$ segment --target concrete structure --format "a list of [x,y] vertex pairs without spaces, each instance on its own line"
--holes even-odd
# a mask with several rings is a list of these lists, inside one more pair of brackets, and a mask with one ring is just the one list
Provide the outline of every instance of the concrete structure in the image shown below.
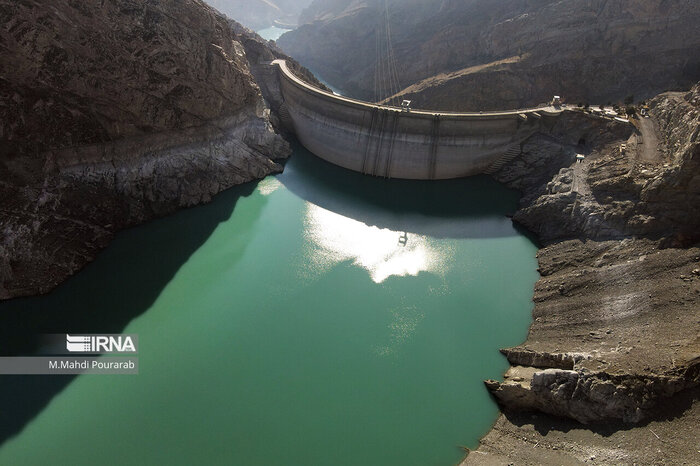
[[390,178],[421,179],[446,179],[493,172],[519,154],[521,142],[547,125],[552,124],[562,110],[554,107],[498,112],[468,113],[436,112],[411,109],[409,113],[398,107],[381,106],[332,94],[312,86],[294,75],[284,60],[276,60],[269,66],[277,70],[275,83],[270,83],[273,73],[258,66],[257,74],[266,76],[263,92],[272,99],[284,125],[293,132],[306,148],[319,157],[332,163],[361,173]]

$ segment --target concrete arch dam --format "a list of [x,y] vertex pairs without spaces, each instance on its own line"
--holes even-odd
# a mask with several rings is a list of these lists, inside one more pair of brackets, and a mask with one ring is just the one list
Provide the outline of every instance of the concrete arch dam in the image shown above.
[[305,82],[292,73],[285,60],[274,60],[270,67],[276,68],[278,112],[283,123],[310,152],[327,161],[345,168],[366,174],[389,178],[418,179],[447,179],[494,172],[520,154],[520,144],[531,135],[550,125],[561,112],[560,108],[551,107],[499,112],[468,113],[436,112],[418,110],[404,111],[397,107],[382,106],[340,96],[319,89]]

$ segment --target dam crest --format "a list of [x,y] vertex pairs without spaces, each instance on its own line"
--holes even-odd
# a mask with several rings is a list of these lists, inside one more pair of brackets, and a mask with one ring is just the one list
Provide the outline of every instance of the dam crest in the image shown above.
[[560,107],[549,106],[508,111],[459,113],[408,109],[370,103],[337,95],[314,86],[297,77],[284,60],[276,60],[268,64],[256,65],[254,72],[261,77],[261,87],[272,108],[277,111],[282,125],[296,136],[302,145],[315,155],[333,164],[368,175],[391,178],[431,180],[457,178],[496,171],[519,154],[521,143],[536,132],[546,130],[564,110]]

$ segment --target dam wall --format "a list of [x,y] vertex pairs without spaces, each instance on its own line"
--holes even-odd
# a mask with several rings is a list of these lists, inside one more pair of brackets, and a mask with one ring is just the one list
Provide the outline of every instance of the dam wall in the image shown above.
[[[501,166],[520,152],[520,143],[555,119],[562,110],[551,107],[503,112],[469,113],[435,112],[418,110],[406,111],[396,107],[382,106],[340,96],[315,88],[294,75],[282,59],[271,63],[278,71],[277,79],[270,88],[279,86],[279,92],[275,92],[274,103],[281,121],[309,151],[328,162],[365,174],[389,178],[418,179],[449,179],[485,173]],[[268,70],[267,81],[272,78]]]

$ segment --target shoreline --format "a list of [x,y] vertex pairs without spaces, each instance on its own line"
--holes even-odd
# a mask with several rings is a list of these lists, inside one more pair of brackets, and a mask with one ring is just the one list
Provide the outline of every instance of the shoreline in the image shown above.
[[[499,404],[501,413],[493,426],[461,464],[527,464],[693,462],[698,460],[689,435],[671,435],[675,432],[690,432],[700,417],[700,342],[698,338],[697,303],[700,296],[700,249],[697,238],[689,237],[697,195],[690,184],[657,191],[655,187],[693,176],[697,155],[698,98],[700,85],[689,93],[664,93],[652,102],[652,121],[660,128],[658,160],[644,158],[644,146],[629,138],[627,154],[620,154],[618,139],[595,144],[583,163],[560,163],[552,177],[537,176],[534,153],[549,153],[548,164],[566,151],[542,140],[525,144],[519,167],[497,173],[495,179],[520,188],[524,198],[514,220],[537,236],[540,248],[537,254],[540,276],[533,293],[533,320],[524,343],[502,351],[512,365],[501,381],[486,381],[486,385]],[[616,199],[629,198],[631,192],[640,200],[625,204]],[[665,447],[650,451],[651,440]],[[688,202],[678,202],[678,196],[688,197]],[[685,224],[676,220],[686,215]]]

